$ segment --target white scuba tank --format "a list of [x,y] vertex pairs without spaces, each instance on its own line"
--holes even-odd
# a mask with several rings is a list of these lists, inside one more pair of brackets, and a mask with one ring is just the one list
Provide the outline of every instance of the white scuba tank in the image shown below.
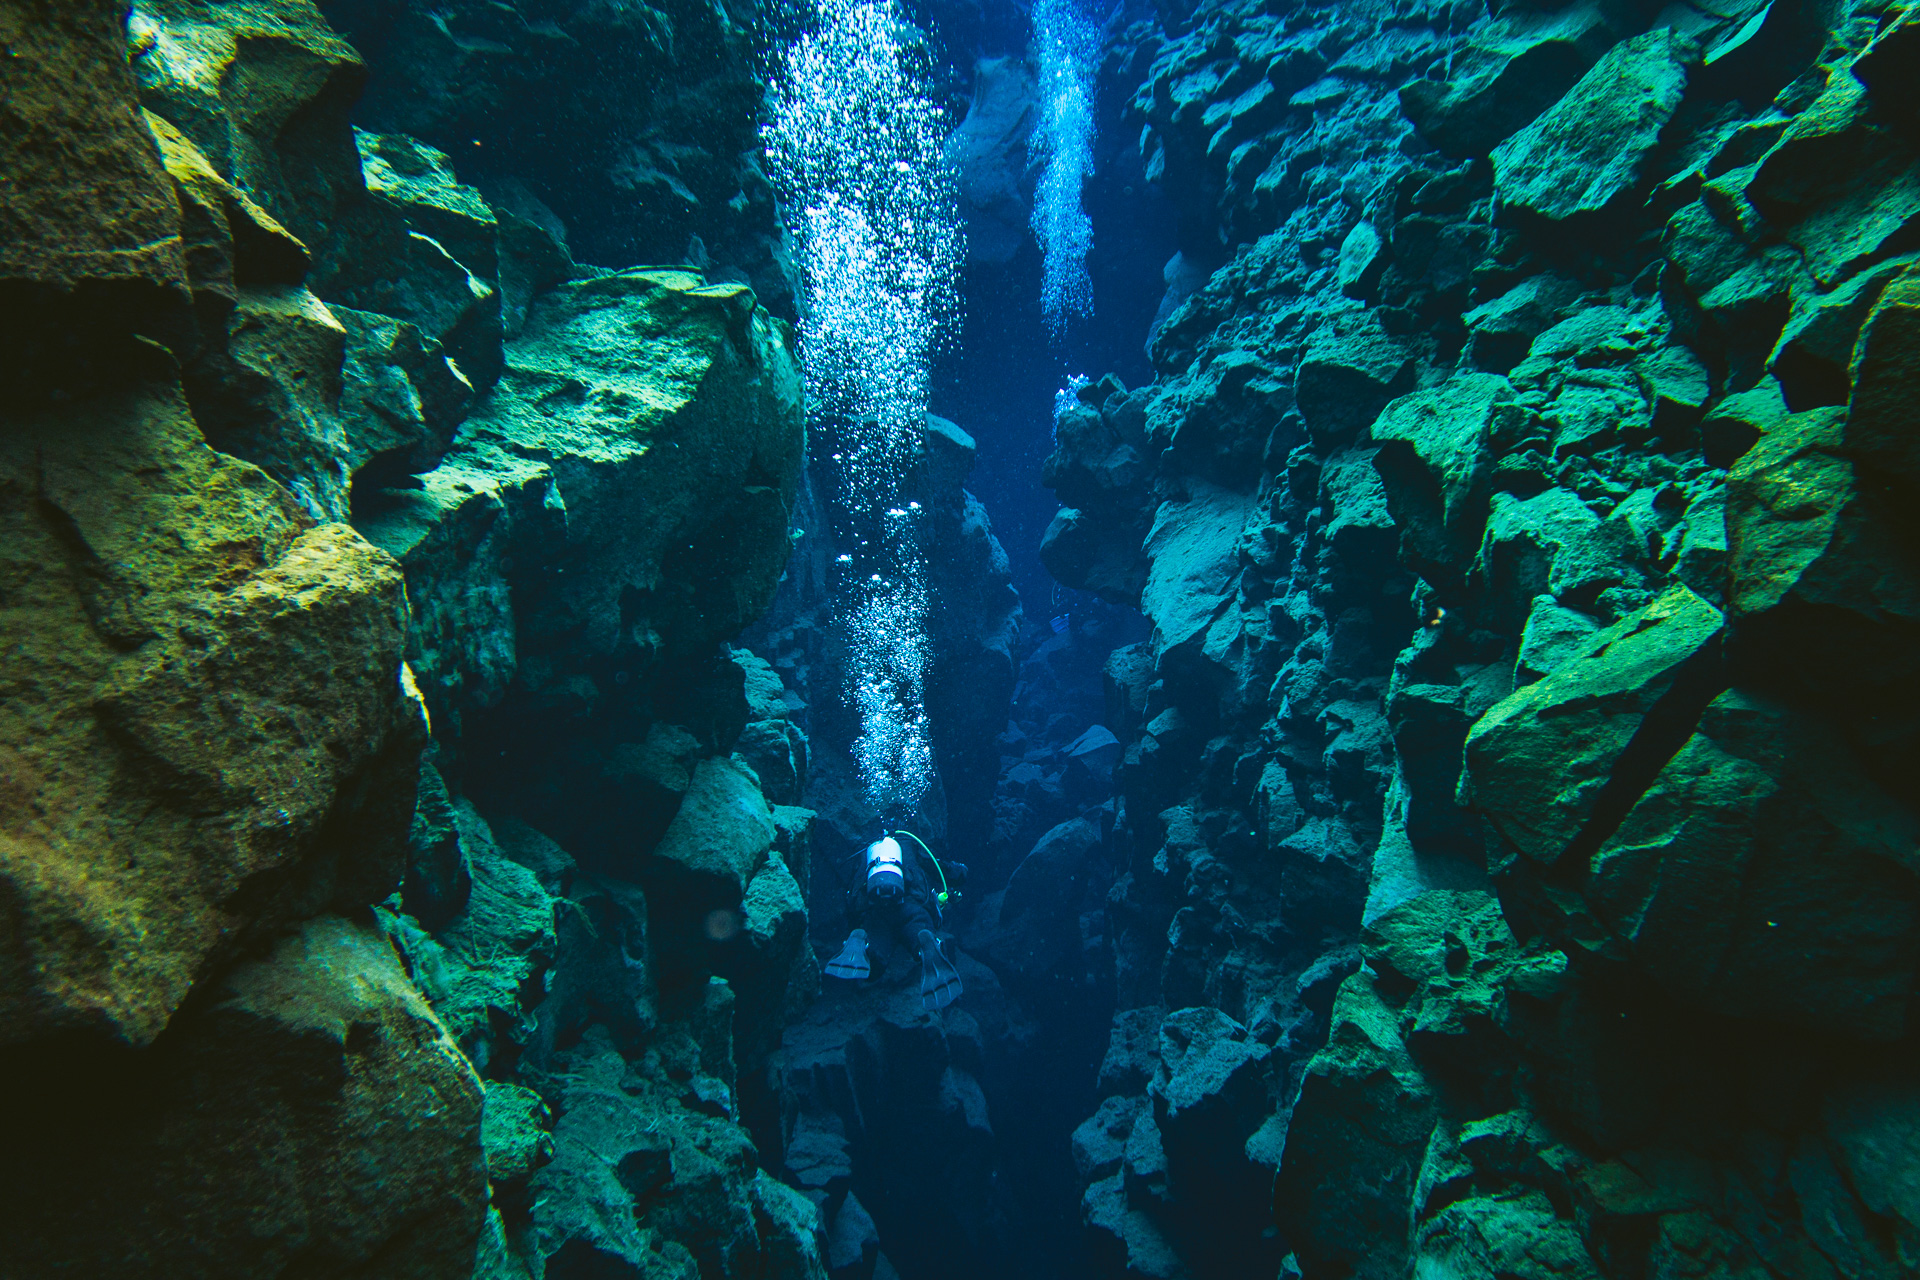
[[904,851],[899,842],[890,835],[871,843],[866,850],[866,874],[868,891],[876,896],[890,898],[902,896],[905,892]]

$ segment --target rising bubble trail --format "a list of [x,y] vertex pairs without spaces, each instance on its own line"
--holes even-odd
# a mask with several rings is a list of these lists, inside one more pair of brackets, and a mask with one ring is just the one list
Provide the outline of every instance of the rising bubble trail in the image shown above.
[[931,361],[954,316],[960,241],[953,183],[940,158],[946,124],[923,92],[892,4],[869,0],[819,0],[815,29],[788,45],[777,62],[765,139],[773,178],[783,196],[803,281],[801,340],[815,439],[835,439],[840,505],[857,537],[842,560],[836,613],[847,656],[848,696],[862,721],[855,757],[870,801],[878,807],[917,803],[932,781],[933,758],[923,702],[930,654],[925,560],[919,537],[920,507],[906,499],[903,486],[924,439]]
[[1099,31],[1083,9],[1084,0],[1034,0],[1031,17],[1039,79],[1040,115],[1029,143],[1031,158],[1042,166],[1030,221],[1043,254],[1042,300],[1044,315],[1057,341],[1063,341],[1070,321],[1092,315],[1092,285],[1087,263],[1093,231],[1082,198],[1084,180],[1094,172],[1094,77],[1100,46]]

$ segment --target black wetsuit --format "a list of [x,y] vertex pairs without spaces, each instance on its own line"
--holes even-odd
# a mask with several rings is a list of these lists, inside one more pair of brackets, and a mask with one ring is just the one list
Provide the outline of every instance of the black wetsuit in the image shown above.
[[859,883],[848,892],[847,912],[850,928],[866,928],[870,943],[878,945],[883,956],[889,956],[896,942],[904,943],[910,955],[918,955],[920,930],[937,931],[941,915],[924,867],[924,856],[915,851],[903,860],[905,888],[903,894],[887,897],[870,891],[864,865]]
[[[847,909],[853,928],[840,952],[824,965],[825,975],[856,983],[892,968],[891,960],[902,942],[908,945],[921,964],[920,1001],[925,1010],[934,1014],[950,1005],[963,993],[964,983],[954,956],[935,934],[950,887],[964,879],[966,867],[959,863],[933,863],[929,852],[928,863],[943,882],[943,892],[934,892],[928,872],[909,854],[898,862],[900,893],[878,892],[871,860],[863,866],[861,878],[849,891]],[[884,881],[892,881],[894,867],[890,856]]]

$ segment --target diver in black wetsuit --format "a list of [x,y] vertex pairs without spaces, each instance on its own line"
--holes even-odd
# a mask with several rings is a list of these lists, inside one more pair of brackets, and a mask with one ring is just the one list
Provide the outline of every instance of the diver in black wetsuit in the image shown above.
[[[866,847],[861,880],[848,893],[848,915],[854,926],[840,952],[824,967],[827,975],[855,981],[870,976],[868,923],[887,929],[897,938],[914,940],[922,966],[921,996],[924,1008],[937,1011],[961,995],[962,985],[958,971],[935,933],[943,906],[954,896],[953,887],[964,882],[966,867],[959,862],[940,863],[918,838],[905,831],[886,831]],[[941,881],[937,892],[920,864],[923,858],[910,856],[904,840],[914,846]]]

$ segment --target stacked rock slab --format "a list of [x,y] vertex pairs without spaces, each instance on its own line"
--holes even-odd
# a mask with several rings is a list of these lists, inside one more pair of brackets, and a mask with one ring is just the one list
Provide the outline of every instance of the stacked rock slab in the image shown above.
[[[1156,634],[1145,664],[1115,662],[1141,689],[1121,777],[1133,862],[1107,906],[1122,1000],[1095,1114],[1077,1135],[1088,1225],[1114,1275],[1228,1275],[1265,1247],[1284,1275],[1349,1276],[1910,1276],[1920,1264],[1920,1205],[1891,1191],[1914,1177],[1911,1021],[1920,823],[1912,798],[1915,537],[1910,388],[1914,100],[1888,73],[1920,29],[1902,6],[1560,7],[1549,12],[1222,4],[1142,21],[1126,37],[1152,68],[1133,92],[1145,159],[1181,212],[1182,258],[1222,264],[1150,336],[1159,381],[1123,399],[1107,388],[1048,463],[1065,502],[1048,565],[1072,585],[1096,587],[1132,563]],[[1268,1100],[1212,1136],[1205,1176],[1181,1165],[1170,1122],[1191,1025],[1229,1017],[1224,1043],[1256,1044]],[[1271,1186],[1270,1238],[1222,1257],[1219,1174],[1238,1165]],[[1122,440],[1143,458],[1132,504],[1106,499]],[[1237,1073],[1210,1076],[1213,1108],[1236,1115]],[[1126,435],[1134,397],[1147,400],[1144,437]]]

